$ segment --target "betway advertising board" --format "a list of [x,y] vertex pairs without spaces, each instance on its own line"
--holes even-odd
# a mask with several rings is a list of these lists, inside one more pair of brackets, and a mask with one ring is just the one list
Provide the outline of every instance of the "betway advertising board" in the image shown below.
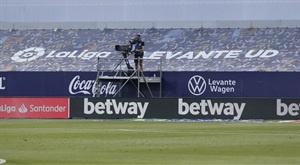
[[[255,97],[260,98],[300,98],[300,72],[198,72],[190,71],[188,72],[162,72],[162,97],[169,97],[173,98],[184,97],[200,98],[204,97],[223,98],[251,98]],[[0,72],[0,97],[87,97],[93,97],[97,96],[96,87],[96,80],[97,72]],[[99,91],[102,97],[113,97],[121,86],[120,82],[116,82],[104,81]],[[137,90],[130,81],[121,90],[120,94],[115,97],[137,97]],[[159,97],[159,84],[149,84],[154,96]],[[140,89],[147,94],[144,96],[148,97],[152,96],[146,93],[148,91],[144,83]],[[146,72],[145,75],[153,75]]]
[[0,118],[42,118],[61,119],[65,119],[69,118],[69,105],[68,98],[0,98]]
[[126,119],[130,118],[145,119],[157,118],[162,119],[223,119],[238,120],[255,119],[278,120],[300,120],[299,110],[300,112],[300,99],[252,99],[230,98],[225,99],[217,98],[165,98],[143,99],[135,99],[101,98],[103,99],[95,98],[70,98],[70,117],[73,118],[100,119]]

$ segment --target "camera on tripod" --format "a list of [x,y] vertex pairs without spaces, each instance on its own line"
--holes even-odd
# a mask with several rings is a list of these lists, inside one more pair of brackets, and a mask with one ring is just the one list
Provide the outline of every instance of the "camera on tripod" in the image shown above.
[[134,44],[137,43],[138,39],[136,36],[135,38],[134,38],[130,40],[129,39],[129,44],[123,45],[115,45],[115,50],[117,51],[121,51],[122,54],[124,58],[123,60],[124,60],[126,64],[129,71],[128,70],[128,75],[131,75],[132,73],[132,71],[134,68],[130,66],[129,62],[127,58],[130,53],[132,53],[132,49]]
[[126,45],[115,45],[115,50],[117,51],[130,52],[132,49],[132,45],[130,44]]
[[137,43],[138,39],[138,37],[134,37],[133,39],[129,40],[129,44],[123,45],[115,45],[115,50],[118,51],[127,52],[125,53],[131,52],[133,45]]

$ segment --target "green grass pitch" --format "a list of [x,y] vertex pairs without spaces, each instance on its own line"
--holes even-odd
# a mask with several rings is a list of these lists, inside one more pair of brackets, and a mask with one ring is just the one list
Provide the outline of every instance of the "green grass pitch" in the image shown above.
[[177,122],[118,120],[38,120],[0,119],[0,159],[6,159],[5,165],[83,165],[119,164],[124,165],[159,164],[164,165],[168,164],[173,165],[208,164],[216,165],[233,164],[260,164],[264,165],[269,164],[289,164],[300,165],[300,123],[289,123],[267,122],[256,123],[236,122]]

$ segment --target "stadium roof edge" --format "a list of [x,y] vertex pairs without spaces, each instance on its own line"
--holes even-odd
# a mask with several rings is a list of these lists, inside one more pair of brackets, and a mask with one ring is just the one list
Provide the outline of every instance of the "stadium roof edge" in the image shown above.
[[141,21],[123,22],[0,22],[0,29],[6,30],[9,29],[18,29],[22,30],[29,29],[133,29],[154,28],[213,28],[251,28],[249,27],[258,28],[278,28],[276,27],[283,28],[287,27],[290,28],[300,27],[300,20],[251,20],[247,21],[241,20],[242,21],[235,20],[237,21],[231,21],[170,21],[166,22],[166,21],[162,22],[158,21],[157,22],[149,21],[139,22]]

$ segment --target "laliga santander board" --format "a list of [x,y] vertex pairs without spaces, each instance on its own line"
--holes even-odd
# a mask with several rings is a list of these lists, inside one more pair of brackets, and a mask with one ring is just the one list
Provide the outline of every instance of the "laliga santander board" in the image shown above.
[[69,107],[68,98],[0,98],[0,118],[46,118],[61,119],[65,119],[69,117]]

